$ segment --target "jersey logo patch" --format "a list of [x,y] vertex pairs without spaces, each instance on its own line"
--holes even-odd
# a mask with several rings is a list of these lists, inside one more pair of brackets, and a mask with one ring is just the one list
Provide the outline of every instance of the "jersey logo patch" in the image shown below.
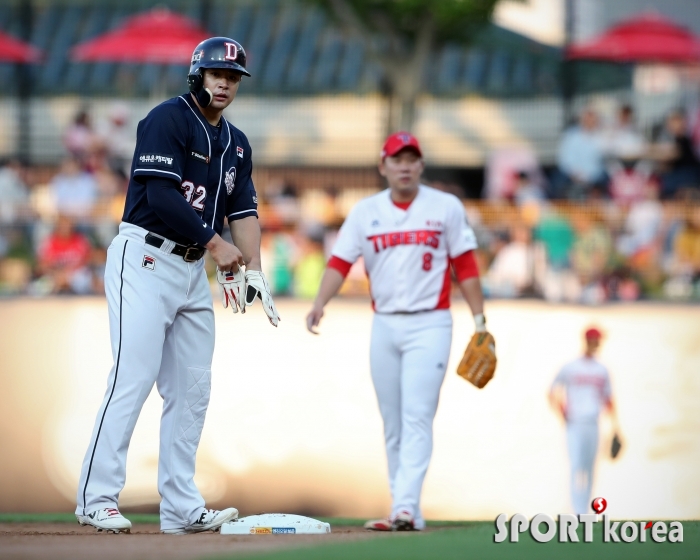
[[210,160],[209,156],[208,156],[204,154],[193,150],[190,155],[194,158],[204,162],[208,164]]
[[226,172],[225,177],[225,183],[228,195],[230,195],[234,188],[235,184],[236,172],[236,168],[232,167]]
[[155,270],[156,259],[148,255],[144,255],[142,265],[142,267],[151,270]]
[[156,154],[141,154],[139,157],[139,161],[142,163],[154,163],[167,166],[172,168],[173,164],[174,158],[169,156]]
[[243,158],[244,151],[242,147],[238,146],[237,145],[236,151],[237,149],[237,154],[239,158]]

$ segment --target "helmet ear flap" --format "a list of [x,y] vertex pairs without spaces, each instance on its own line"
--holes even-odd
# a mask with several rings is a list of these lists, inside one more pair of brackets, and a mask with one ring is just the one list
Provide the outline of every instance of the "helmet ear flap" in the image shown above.
[[213,96],[209,89],[203,87],[203,82],[202,71],[200,67],[195,73],[189,74],[187,79],[190,92],[195,94],[197,101],[202,108],[206,107],[213,101]]
[[196,73],[189,74],[187,80],[190,92],[196,93],[203,88],[203,78],[201,74],[201,70],[198,69]]
[[197,101],[202,108],[209,106],[213,99],[213,96],[211,92],[208,88],[201,88],[196,94]]

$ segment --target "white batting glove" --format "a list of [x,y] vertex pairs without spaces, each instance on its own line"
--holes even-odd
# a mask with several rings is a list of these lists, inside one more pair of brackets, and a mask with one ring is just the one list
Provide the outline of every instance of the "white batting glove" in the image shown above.
[[219,283],[219,289],[222,300],[223,308],[231,307],[233,313],[238,313],[239,307],[244,313],[244,307],[243,296],[245,292],[245,278],[243,269],[239,267],[236,272],[228,271],[222,271],[217,268],[217,280]]
[[244,304],[242,311],[244,314],[246,308],[253,305],[257,296],[260,298],[265,312],[271,324],[276,327],[281,319],[277,311],[271,296],[269,286],[262,272],[251,270],[246,270],[245,274],[246,292]]

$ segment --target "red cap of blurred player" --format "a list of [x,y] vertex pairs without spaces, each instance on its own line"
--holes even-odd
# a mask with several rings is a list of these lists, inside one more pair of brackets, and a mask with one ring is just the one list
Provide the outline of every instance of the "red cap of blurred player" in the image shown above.
[[590,327],[592,328],[588,328],[585,332],[585,337],[587,340],[591,339],[595,339],[599,340],[602,338],[602,334],[600,330],[594,327]]
[[417,138],[407,132],[398,132],[391,135],[387,138],[380,154],[382,160],[387,157],[392,157],[402,150],[407,148],[412,149],[422,158],[422,152]]

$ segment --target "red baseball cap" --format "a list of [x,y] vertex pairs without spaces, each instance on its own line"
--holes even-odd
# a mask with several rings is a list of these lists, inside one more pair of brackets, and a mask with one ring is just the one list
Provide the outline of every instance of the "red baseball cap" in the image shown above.
[[395,155],[403,149],[412,149],[422,158],[422,152],[418,141],[416,137],[407,132],[402,131],[393,134],[388,137],[385,142],[380,155],[382,160],[387,157],[391,157]]
[[599,340],[602,338],[602,334],[600,330],[594,327],[590,327],[592,328],[588,328],[585,332],[585,337],[587,340],[591,339],[595,339]]

